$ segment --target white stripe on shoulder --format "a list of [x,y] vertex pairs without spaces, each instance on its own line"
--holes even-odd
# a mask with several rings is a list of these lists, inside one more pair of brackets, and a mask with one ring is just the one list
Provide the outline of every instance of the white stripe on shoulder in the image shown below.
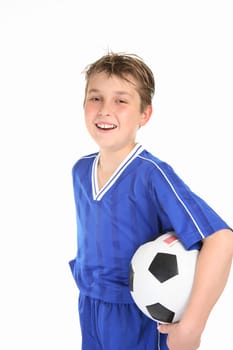
[[178,200],[184,208],[192,221],[194,224],[201,237],[202,237],[204,240],[205,236],[202,231],[198,224],[185,204],[181,198],[178,194],[176,190],[171,182],[164,171],[163,170],[156,162],[150,159],[139,155],[138,158],[140,158],[151,163],[158,169],[165,179],[170,187],[172,191]]
[[98,153],[93,153],[95,154],[85,155],[87,156],[83,156],[79,159],[81,159],[93,158],[97,157]]

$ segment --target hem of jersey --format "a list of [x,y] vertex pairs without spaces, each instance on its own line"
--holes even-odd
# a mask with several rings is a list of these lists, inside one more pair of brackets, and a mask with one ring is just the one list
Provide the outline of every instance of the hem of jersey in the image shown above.
[[117,297],[115,298],[109,298],[101,296],[91,293],[84,291],[80,288],[78,288],[79,290],[79,294],[85,296],[86,296],[93,299],[98,300],[104,303],[115,304],[121,304],[128,305],[135,304],[135,302],[132,298],[131,296],[124,298],[120,300],[121,299]]

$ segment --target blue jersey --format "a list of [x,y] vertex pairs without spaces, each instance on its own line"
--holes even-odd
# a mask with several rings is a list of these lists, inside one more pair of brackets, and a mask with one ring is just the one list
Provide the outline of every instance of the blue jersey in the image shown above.
[[160,160],[144,149],[138,143],[131,152],[121,164],[102,189],[98,189],[97,175],[98,153],[92,154],[79,159],[73,168],[73,182],[77,221],[78,250],[76,258],[70,262],[73,275],[81,293],[90,297],[113,303],[134,303],[129,290],[129,269],[131,258],[138,247],[146,242],[154,239],[159,235],[168,231],[174,230],[186,248],[201,247],[202,240],[216,231],[229,227],[203,200],[190,190],[188,186],[182,181],[168,164]]

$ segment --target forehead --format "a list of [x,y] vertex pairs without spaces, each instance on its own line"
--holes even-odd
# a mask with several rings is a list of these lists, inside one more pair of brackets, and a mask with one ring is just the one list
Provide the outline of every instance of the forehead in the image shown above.
[[129,75],[125,75],[122,77],[118,76],[114,74],[110,75],[104,72],[99,72],[101,73],[95,73],[91,75],[87,83],[86,90],[88,92],[95,90],[102,91],[120,91],[128,93],[130,92],[133,93],[137,92],[137,83],[133,76]]

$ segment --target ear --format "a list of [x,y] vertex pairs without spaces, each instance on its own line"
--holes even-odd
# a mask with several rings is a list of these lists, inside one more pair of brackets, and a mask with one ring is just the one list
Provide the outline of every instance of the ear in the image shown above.
[[141,115],[139,123],[139,127],[144,126],[149,120],[152,114],[153,110],[152,105],[148,105],[145,109]]

